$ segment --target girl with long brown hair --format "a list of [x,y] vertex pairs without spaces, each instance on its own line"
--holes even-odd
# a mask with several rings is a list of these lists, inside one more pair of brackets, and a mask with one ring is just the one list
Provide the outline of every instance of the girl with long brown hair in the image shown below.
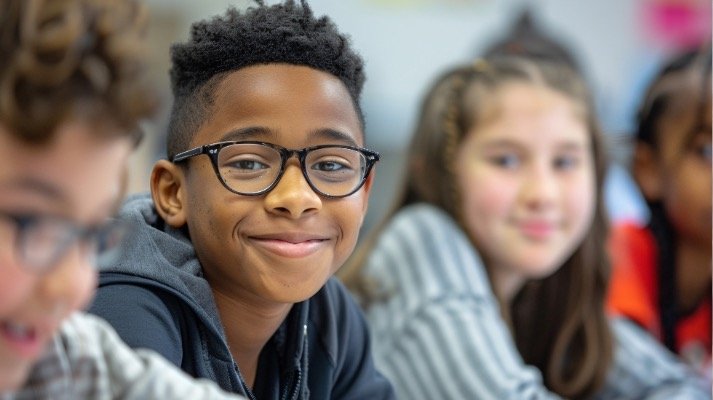
[[408,165],[403,194],[381,230],[360,252],[342,277],[363,302],[372,329],[377,364],[393,382],[401,398],[622,398],[683,394],[689,398],[708,397],[685,368],[675,358],[633,325],[608,319],[603,309],[609,270],[604,248],[607,226],[602,199],[602,183],[607,165],[603,144],[587,88],[579,76],[565,66],[501,56],[452,69],[440,77],[427,93],[408,155]]

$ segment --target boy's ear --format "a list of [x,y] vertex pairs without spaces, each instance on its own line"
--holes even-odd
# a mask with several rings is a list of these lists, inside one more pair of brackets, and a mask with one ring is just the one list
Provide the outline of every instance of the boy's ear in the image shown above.
[[152,198],[156,209],[160,216],[171,226],[175,228],[181,228],[186,222],[186,218],[185,211],[186,207],[185,200],[185,178],[184,173],[179,166],[167,160],[163,159],[156,162],[152,170],[150,181]]
[[655,149],[650,145],[645,143],[637,143],[634,151],[632,168],[633,176],[643,195],[649,201],[655,201],[659,200],[662,194],[663,179],[657,153]]

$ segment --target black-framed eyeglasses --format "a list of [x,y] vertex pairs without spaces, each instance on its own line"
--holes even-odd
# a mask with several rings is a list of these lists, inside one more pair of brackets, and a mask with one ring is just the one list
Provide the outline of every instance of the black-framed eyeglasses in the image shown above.
[[316,193],[329,198],[341,198],[351,195],[362,187],[371,170],[380,157],[378,153],[367,149],[343,145],[322,145],[298,149],[289,149],[270,143],[247,141],[238,142],[230,141],[205,145],[182,152],[174,156],[171,161],[177,163],[198,155],[207,154],[210,158],[216,175],[225,188],[232,192],[240,195],[255,196],[267,193],[277,185],[285,170],[288,159],[294,155],[298,157],[303,175],[310,186]]
[[100,225],[84,227],[62,218],[35,214],[0,211],[0,221],[10,222],[15,229],[14,248],[18,262],[26,268],[37,273],[44,273],[50,271],[67,253],[75,244],[82,244],[83,255],[93,258],[95,264],[111,261],[119,252],[120,245],[129,230],[128,224],[121,221],[111,219]]

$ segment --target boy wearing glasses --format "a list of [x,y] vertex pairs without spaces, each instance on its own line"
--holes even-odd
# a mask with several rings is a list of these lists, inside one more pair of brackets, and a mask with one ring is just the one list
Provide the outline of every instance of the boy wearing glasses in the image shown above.
[[235,399],[239,396],[224,393],[211,381],[197,382],[156,354],[146,351],[136,353],[126,346],[103,320],[79,313],[93,295],[96,282],[95,260],[111,258],[126,227],[109,220],[123,195],[127,158],[137,142],[138,121],[153,113],[156,96],[146,78],[145,53],[140,45],[146,22],[145,8],[133,1],[53,0],[3,0],[0,15],[0,192],[0,399],[155,399],[160,398]]
[[359,98],[364,79],[362,61],[327,17],[316,18],[307,4],[289,1],[274,6],[259,5],[242,13],[230,8],[225,15],[194,24],[190,41],[172,47],[172,85],[175,98],[168,134],[168,159],[156,162],[151,177],[151,196],[135,196],[126,203],[120,216],[137,227],[127,244],[125,257],[102,268],[99,293],[91,310],[107,319],[131,346],[154,349],[192,375],[214,379],[224,389],[260,399],[380,399],[393,398],[391,386],[373,367],[367,330],[361,312],[333,275],[353,250],[364,215],[378,154],[366,149]]

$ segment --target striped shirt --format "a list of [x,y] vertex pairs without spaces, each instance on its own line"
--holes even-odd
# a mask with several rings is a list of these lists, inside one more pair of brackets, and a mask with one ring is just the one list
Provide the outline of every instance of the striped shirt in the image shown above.
[[0,393],[0,400],[77,400],[84,399],[99,400],[122,399],[126,400],[173,399],[192,399],[239,400],[245,397],[222,392],[215,383],[207,380],[194,380],[155,353],[145,350],[133,351],[126,346],[107,323],[97,317],[76,313],[63,323],[60,332],[49,345],[45,353],[34,366],[24,387],[13,393]]
[[[376,365],[393,383],[400,399],[551,399],[559,397],[545,387],[539,369],[525,364],[501,315],[482,263],[467,237],[447,214],[429,205],[415,205],[400,211],[383,233],[369,258],[366,268],[367,275],[379,283],[386,301],[371,305],[366,312],[374,340],[373,347]],[[615,342],[614,363],[605,386],[595,397],[603,399],[625,399],[638,398],[661,399],[683,398],[688,399],[710,398],[710,392],[698,378],[671,354],[641,330],[626,321],[617,319],[611,324]]]

